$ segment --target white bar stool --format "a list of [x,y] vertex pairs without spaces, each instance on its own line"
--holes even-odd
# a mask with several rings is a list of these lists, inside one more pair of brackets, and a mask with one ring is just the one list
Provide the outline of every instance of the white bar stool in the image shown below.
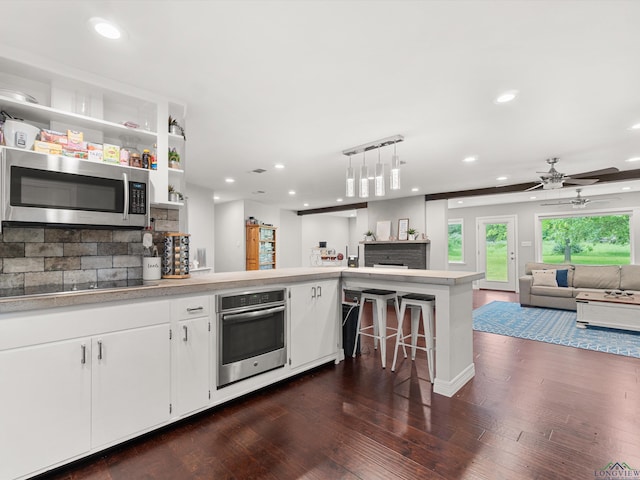
[[[396,316],[399,316],[399,306],[396,291],[373,289],[368,289],[362,291],[360,306],[357,322],[356,331],[356,335],[374,337],[374,349],[377,349],[380,342],[380,349],[382,368],[386,368],[386,341],[388,338],[397,337],[397,329],[387,327],[387,304],[389,300],[393,300]],[[372,309],[373,313],[373,325],[362,328],[362,318],[364,307],[366,301],[370,301],[374,304]],[[358,344],[357,340],[354,345],[353,357],[355,357]],[[392,330],[393,334],[387,335],[387,330]],[[404,351],[406,357],[406,348]]]
[[[430,380],[432,384],[434,380],[434,318],[435,296],[431,295],[417,294],[407,294],[400,298],[401,305],[398,319],[398,325],[395,350],[393,362],[391,371],[395,371],[398,351],[398,347],[402,345],[404,350],[404,356],[407,357],[405,346],[411,346],[412,360],[415,360],[416,352],[416,348],[427,352],[427,358]],[[403,335],[403,326],[405,313],[408,306],[411,311],[411,331],[410,335]],[[422,314],[424,334],[419,334],[419,322],[421,312]],[[418,336],[425,339],[425,347],[417,346],[417,342]],[[407,338],[411,338],[411,344],[407,343]]]

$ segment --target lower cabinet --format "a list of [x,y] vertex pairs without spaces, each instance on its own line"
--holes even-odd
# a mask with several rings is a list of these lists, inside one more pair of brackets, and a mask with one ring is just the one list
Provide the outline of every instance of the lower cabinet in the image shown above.
[[294,369],[336,353],[338,349],[338,327],[340,320],[338,297],[338,280],[324,280],[322,281],[296,284],[290,288],[291,293],[290,306],[290,367]]
[[0,352],[0,479],[13,479],[56,463],[79,455],[89,450],[91,429],[91,368],[89,339],[56,342]]
[[176,396],[175,401],[177,414],[181,416],[204,407],[208,405],[210,388],[209,382],[210,378],[210,322],[209,317],[202,317],[178,322],[178,331],[175,338],[177,354]]
[[91,443],[92,449],[126,437],[164,422],[170,419],[170,328],[168,324],[163,324],[120,332],[106,334],[92,339],[92,428]]

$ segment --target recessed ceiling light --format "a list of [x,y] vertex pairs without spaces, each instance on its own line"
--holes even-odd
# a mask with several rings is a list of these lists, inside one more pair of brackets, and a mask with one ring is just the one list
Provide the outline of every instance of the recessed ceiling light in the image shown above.
[[220,198],[219,196],[215,195],[213,196],[213,200],[219,200]]
[[537,198],[536,196],[530,196],[529,199],[533,200]]
[[234,183],[235,181],[235,179],[228,177],[229,178],[225,178],[225,182],[228,183]]
[[631,190],[631,187],[627,186],[623,187],[622,186],[622,190]]
[[461,200],[458,200],[457,202],[458,204],[462,204],[465,203]]
[[468,156],[463,159],[463,162],[467,163],[471,163],[476,161],[478,159],[474,156]]
[[516,98],[518,94],[518,90],[510,90],[504,92],[497,96],[494,102],[498,104],[501,104],[510,102]]
[[640,157],[632,157],[626,160],[628,162],[635,162],[640,161]]
[[99,17],[93,17],[89,19],[89,23],[95,32],[96,32],[103,37],[108,39],[115,40],[121,38],[122,34],[121,30],[113,23],[109,21]]
[[297,193],[293,190],[291,190],[287,193],[290,195],[294,195]]
[[495,179],[498,181],[504,181],[508,179],[508,177],[506,176],[500,176]]
[[415,192],[419,191],[419,188],[418,187],[414,187],[410,190],[413,192]]
[[336,200],[337,202],[341,202],[344,200],[341,198],[337,198]]
[[637,124],[634,124],[630,127],[628,128],[631,130],[640,130],[640,123],[635,123]]
[[274,165],[274,168],[279,169],[283,169],[286,167],[282,164],[279,163]]
[[308,207],[309,205],[309,203],[304,203],[303,205],[304,207]]

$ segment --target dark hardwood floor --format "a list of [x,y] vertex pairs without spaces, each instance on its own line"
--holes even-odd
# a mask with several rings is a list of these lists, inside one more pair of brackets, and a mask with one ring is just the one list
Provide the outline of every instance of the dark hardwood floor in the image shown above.
[[[424,353],[419,351],[417,361],[403,360],[395,373],[380,368],[380,359],[369,338],[364,340],[362,355],[336,365],[330,364],[309,373],[238,400],[45,476],[41,480],[234,479],[511,479],[591,479],[610,462],[619,461],[640,468],[640,359],[477,332],[473,333],[476,376],[451,399],[431,393]],[[494,300],[517,301],[515,294],[480,290],[474,294],[474,308]],[[393,351],[390,343],[388,359],[389,366]]]

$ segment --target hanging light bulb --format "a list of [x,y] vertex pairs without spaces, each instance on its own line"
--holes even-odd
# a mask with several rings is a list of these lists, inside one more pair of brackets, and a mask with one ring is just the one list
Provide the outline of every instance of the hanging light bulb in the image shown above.
[[363,152],[363,163],[360,169],[360,185],[359,198],[365,198],[369,197],[369,186],[368,169],[365,162],[365,152]]
[[390,190],[400,190],[400,162],[399,157],[396,153],[396,142],[394,142],[394,153],[392,157],[391,163],[390,184]]
[[378,161],[375,167],[375,196],[385,196],[385,185],[384,170],[384,166],[380,160],[380,148],[378,148]]
[[355,197],[355,174],[354,169],[351,164],[351,156],[349,156],[349,165],[346,172],[346,197]]

